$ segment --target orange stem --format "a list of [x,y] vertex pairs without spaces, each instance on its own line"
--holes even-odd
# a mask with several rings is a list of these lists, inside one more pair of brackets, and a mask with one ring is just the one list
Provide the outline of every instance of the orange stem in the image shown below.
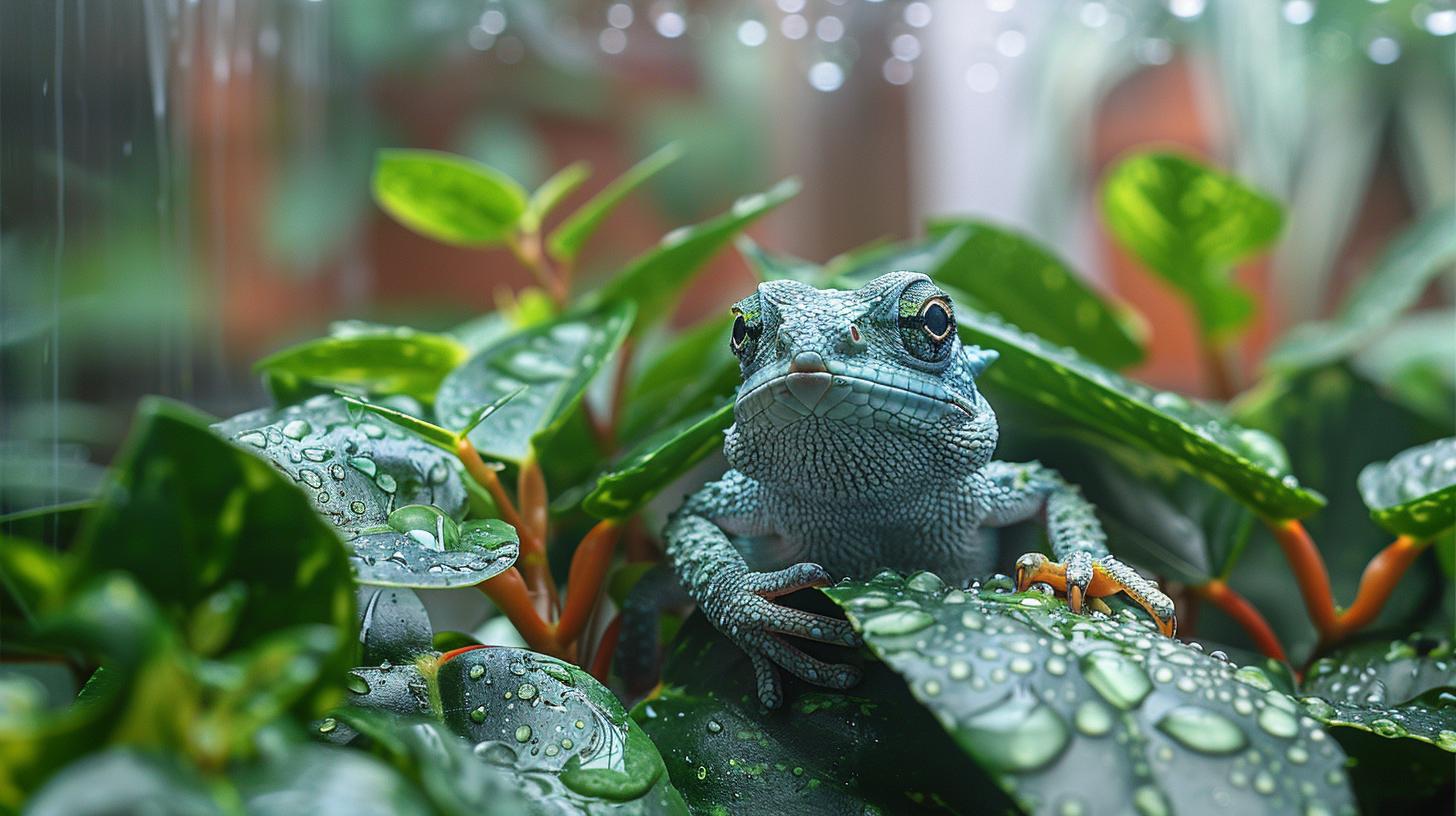
[[1279,521],[1266,520],[1293,571],[1311,620],[1322,637],[1328,637],[1336,632],[1338,624],[1327,570],[1318,548],[1298,520]]
[[[519,497],[521,518],[537,542],[545,542],[548,526],[548,502],[547,489],[543,473],[534,459],[529,459],[520,466],[517,492]],[[542,615],[551,616],[557,608],[557,589],[550,571],[549,560],[543,543],[529,554],[523,547],[519,563],[528,585],[532,590]]]
[[531,595],[519,571],[513,567],[496,576],[476,585],[507,617],[532,649],[551,655],[558,655],[560,651],[552,626],[543,620],[533,604]]
[[1400,536],[1372,558],[1363,572],[1355,601],[1338,615],[1333,639],[1342,639],[1359,630],[1372,621],[1381,610],[1404,573],[1429,543],[1404,536]]
[[612,520],[603,520],[594,526],[581,541],[573,557],[568,578],[565,606],[556,626],[556,636],[561,643],[572,643],[580,636],[602,590],[621,530],[620,524]]
[[1238,623],[1251,638],[1260,652],[1266,656],[1281,661],[1287,661],[1287,656],[1277,637],[1265,619],[1249,602],[1219,579],[1213,579],[1206,583],[1193,588],[1197,594],[1213,603]]
[[597,652],[593,657],[589,671],[592,676],[605,685],[608,681],[611,663],[618,642],[622,620],[620,615],[616,615],[604,631],[597,648]]
[[488,466],[468,438],[461,437],[457,444],[457,456],[473,479],[489,493],[497,506],[503,520],[516,529],[521,540],[522,554],[541,549],[540,541],[535,538],[531,529],[527,528],[515,506],[500,481],[495,470]]

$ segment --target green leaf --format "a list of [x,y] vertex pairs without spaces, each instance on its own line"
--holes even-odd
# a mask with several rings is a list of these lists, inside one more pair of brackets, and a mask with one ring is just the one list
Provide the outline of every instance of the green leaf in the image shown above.
[[226,812],[195,768],[178,756],[118,746],[89,756],[70,765],[52,778],[26,805],[25,812],[31,816],[112,816],[116,814],[154,814],[158,816],[223,816]]
[[805,684],[785,675],[787,704],[777,711],[764,710],[753,691],[753,672],[746,655],[697,614],[685,622],[668,655],[661,692],[636,706],[632,714],[661,750],[673,782],[696,813],[1007,813],[1015,810],[1005,795],[963,756],[930,715],[908,694],[901,679],[879,663],[867,663],[861,683],[844,694]]
[[739,198],[728,212],[693,226],[679,228],[665,235],[659,246],[639,256],[624,269],[606,281],[594,295],[595,303],[630,300],[636,303],[640,326],[666,318],[679,293],[710,258],[756,220],[797,194],[801,186],[796,179],[787,179],[765,192]]
[[371,402],[367,398],[342,391],[335,391],[336,395],[342,399],[348,406],[372,413],[410,432],[415,436],[448,453],[455,454],[460,435],[414,415],[389,406]]
[[63,547],[68,546],[74,537],[86,512],[96,505],[94,500],[87,499],[14,512],[0,516],[0,534],[58,545]]
[[1415,304],[1433,279],[1456,262],[1456,205],[1449,204],[1431,212],[1405,231],[1389,246],[1376,264],[1351,291],[1332,320],[1296,326],[1270,353],[1264,365],[1273,370],[1290,370],[1314,367],[1346,358],[1365,347],[1403,312]]
[[1282,223],[1281,205],[1233,177],[1174,153],[1139,153],[1124,160],[1110,171],[1102,187],[1102,213],[1116,240],[1188,299],[1198,318],[1204,339],[1217,343],[1226,340],[1247,324],[1254,312],[1253,298],[1231,280],[1231,267],[1268,246],[1277,237]]
[[1299,518],[1323,506],[1323,497],[1302,487],[1279,460],[1279,444],[1265,434],[1236,425],[1209,408],[1170,392],[1161,392],[1122,377],[995,318],[966,309],[958,309],[958,324],[963,341],[1000,352],[1000,360],[986,370],[983,379],[1047,408],[1081,425],[1138,449],[1155,452],[1185,468],[1190,473],[1222,489],[1262,515],[1274,519]]
[[1417,312],[1400,319],[1380,336],[1360,348],[1350,361],[1350,366],[1361,375],[1376,384],[1392,398],[1425,416],[1434,424],[1448,428],[1456,427],[1456,344],[1448,341],[1456,335],[1456,309],[1436,309]]
[[387,529],[367,528],[349,542],[354,547],[356,579],[362,584],[429,589],[443,589],[474,586],[507,570],[519,556],[519,538],[515,529],[501,519],[475,519],[458,524],[437,507],[425,505],[408,505],[390,513]]
[[84,520],[74,550],[78,571],[91,576],[118,569],[130,574],[179,623],[201,603],[235,581],[246,585],[248,594],[229,644],[245,647],[269,633],[295,625],[318,623],[336,627],[341,636],[336,657],[343,659],[347,645],[342,636],[352,625],[352,588],[345,554],[327,525],[310,509],[308,499],[267,463],[218,438],[199,415],[175,403],[150,398],[139,405],[136,422],[104,488],[100,506]]
[[410,589],[372,586],[360,586],[357,593],[359,661],[362,665],[376,666],[386,662],[397,664],[409,663],[420,654],[431,651],[433,647],[433,631],[427,611],[419,597]]
[[[412,662],[396,665],[387,662],[376,666],[357,667],[349,671],[345,683],[349,692],[348,705],[356,708],[400,714],[438,717],[438,706],[431,698],[430,684],[418,666]],[[331,729],[327,718],[317,725],[317,732],[329,739]]]
[[746,235],[741,235],[735,242],[736,248],[760,281],[783,280],[794,280],[818,287],[826,285],[828,281],[826,270],[816,263],[795,257],[771,252],[763,248]]
[[934,278],[972,296],[980,308],[1000,314],[1004,319],[1057,345],[1071,347],[1098,364],[1119,370],[1143,359],[1142,339],[1146,331],[1132,308],[1099,294],[1054,254],[1027,236],[983,222],[966,219],[934,219],[927,225],[931,236],[951,238],[951,249],[934,271],[922,270]]
[[570,664],[526,650],[500,647],[467,651],[440,665],[437,675],[444,723],[474,744],[478,755],[496,755],[517,770],[545,771],[559,776],[562,785],[581,797],[627,803],[648,796],[667,774],[656,748],[608,690],[582,670]]
[[740,380],[739,365],[728,344],[733,315],[725,309],[721,314],[703,321],[675,336],[647,361],[629,389],[621,425],[621,438],[640,441],[650,430],[672,423],[721,403],[734,392]]
[[733,423],[733,404],[728,403],[715,410],[690,417],[653,435],[629,452],[615,469],[599,478],[594,489],[583,501],[583,509],[599,518],[625,518],[635,513],[662,489],[680,476],[689,468],[721,447],[724,431]]
[[590,164],[579,160],[561,169],[550,177],[531,195],[520,221],[521,229],[525,232],[532,233],[537,231],[548,214],[589,177],[591,172]]
[[526,390],[494,413],[467,435],[482,455],[516,463],[524,462],[545,438],[559,431],[582,398],[588,384],[624,340],[632,324],[634,310],[631,303],[615,302],[582,314],[517,331],[479,353],[446,377],[436,398],[437,414],[443,422],[462,427],[474,420],[480,408],[525,386]]
[[547,245],[551,255],[558,260],[566,261],[574,260],[586,242],[595,232],[611,211],[632,191],[680,157],[683,151],[678,143],[670,143],[644,159],[605,187],[562,223],[550,234]]
[[1026,810],[1040,812],[1075,802],[1083,813],[1168,812],[1208,801],[1210,785],[1218,787],[1220,803],[1232,812],[1275,814],[1315,807],[1335,813],[1352,805],[1342,752],[1312,720],[1300,718],[1297,701],[1279,691],[1256,669],[1240,669],[1157,633],[1151,622],[1129,611],[1111,619],[1070,614],[1063,603],[1048,596],[947,588],[936,576],[921,572],[907,579],[884,572],[869,582],[844,582],[823,591],[844,609],[872,652],[903,677],[912,694],[931,711],[964,752]]
[[505,243],[526,210],[526,193],[515,181],[495,169],[462,157],[436,151],[392,149],[376,153],[373,187],[375,200],[398,221],[418,233],[446,243],[464,246],[484,246]]
[[405,395],[428,401],[432,398],[444,377],[469,357],[466,347],[450,337],[401,328],[382,332],[316,339],[280,351],[254,364],[255,371],[276,378],[320,388],[360,390],[378,395]]
[[405,777],[386,763],[357,750],[305,743],[290,746],[265,763],[241,769],[232,775],[246,812],[251,816],[295,816],[304,812],[321,816],[431,816],[434,812],[420,791]]
[[1428,539],[1452,527],[1456,522],[1456,437],[1449,437],[1401,452],[1388,462],[1370,464],[1359,474],[1358,485],[1363,499],[1376,522],[1393,533],[1420,539]]
[[[1456,662],[1450,642],[1432,643],[1415,639],[1371,642],[1346,649],[1316,661],[1307,671],[1301,694],[1305,713],[1328,726],[1353,760],[1352,780],[1366,812],[1383,812],[1395,806],[1394,802],[1431,797],[1438,803],[1452,783],[1456,742]],[[1389,785],[1391,779],[1401,779],[1400,785]]]

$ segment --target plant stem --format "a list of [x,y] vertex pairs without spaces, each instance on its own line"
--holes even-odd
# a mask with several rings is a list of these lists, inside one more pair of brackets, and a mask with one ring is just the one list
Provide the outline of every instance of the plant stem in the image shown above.
[[620,537],[621,525],[613,520],[603,520],[593,527],[581,541],[573,557],[567,582],[565,605],[556,626],[556,635],[562,643],[571,643],[580,636],[604,586],[606,574]]
[[613,656],[619,639],[622,620],[621,615],[617,614],[604,631],[591,661],[590,674],[600,682],[607,684]]
[[1275,521],[1266,519],[1266,523],[1271,529],[1294,573],[1311,621],[1323,638],[1335,633],[1337,622],[1327,569],[1318,548],[1298,520]]
[[548,293],[558,308],[565,307],[569,296],[566,280],[554,272],[546,258],[542,248],[539,230],[519,234],[508,241],[508,246],[519,262],[531,272],[538,282]]
[[1281,661],[1287,661],[1286,653],[1272,629],[1260,613],[1249,602],[1219,579],[1214,579],[1193,589],[1199,596],[1205,598],[1225,612],[1241,626],[1254,642],[1259,651],[1266,656]]
[[1214,397],[1221,401],[1230,400],[1238,393],[1234,375],[1228,360],[1227,350],[1219,344],[1203,340],[1201,346],[1206,370],[1210,378]]
[[532,457],[521,464],[518,476],[517,493],[520,503],[520,517],[537,542],[541,542],[539,549],[528,557],[523,549],[521,564],[528,585],[536,596],[541,615],[549,617],[557,608],[557,588],[550,572],[549,559],[545,547],[548,530],[548,495],[544,476],[536,460]]
[[500,574],[476,585],[503,612],[530,647],[534,650],[555,656],[561,651],[552,627],[542,619],[535,606],[525,581],[518,570],[513,567]]
[[1367,625],[1377,616],[1392,593],[1395,586],[1414,560],[1431,543],[1401,536],[1371,559],[1364,570],[1354,602],[1338,615],[1333,639],[1341,640]]
[[497,506],[503,520],[516,529],[521,541],[521,548],[523,555],[529,552],[538,552],[542,550],[541,542],[527,526],[500,481],[494,469],[488,466],[468,438],[462,437],[457,444],[457,456],[473,479],[488,492]]

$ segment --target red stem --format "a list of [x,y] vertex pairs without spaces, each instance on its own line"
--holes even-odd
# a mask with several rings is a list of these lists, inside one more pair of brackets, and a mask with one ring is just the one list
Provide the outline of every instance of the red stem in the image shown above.
[[1238,623],[1251,638],[1260,652],[1266,656],[1281,661],[1287,661],[1287,656],[1277,637],[1265,619],[1249,602],[1219,579],[1212,579],[1207,583],[1194,588],[1195,592],[1218,607]]

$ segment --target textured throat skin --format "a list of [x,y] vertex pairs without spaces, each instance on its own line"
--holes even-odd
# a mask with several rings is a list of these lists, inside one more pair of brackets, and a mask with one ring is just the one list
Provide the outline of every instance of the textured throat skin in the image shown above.
[[748,354],[740,354],[744,380],[735,405],[735,423],[726,436],[725,452],[734,469],[759,485],[759,512],[773,523],[778,546],[766,548],[772,562],[813,561],[836,578],[863,575],[885,567],[903,570],[933,569],[950,579],[967,577],[987,566],[976,530],[984,513],[974,500],[977,475],[993,454],[998,435],[995,415],[973,383],[986,358],[962,347],[953,330],[942,343],[909,349],[923,329],[912,320],[925,294],[938,292],[923,275],[902,272],[886,275],[855,291],[820,290],[792,281],[767,282],[742,308],[757,310],[758,336]]

